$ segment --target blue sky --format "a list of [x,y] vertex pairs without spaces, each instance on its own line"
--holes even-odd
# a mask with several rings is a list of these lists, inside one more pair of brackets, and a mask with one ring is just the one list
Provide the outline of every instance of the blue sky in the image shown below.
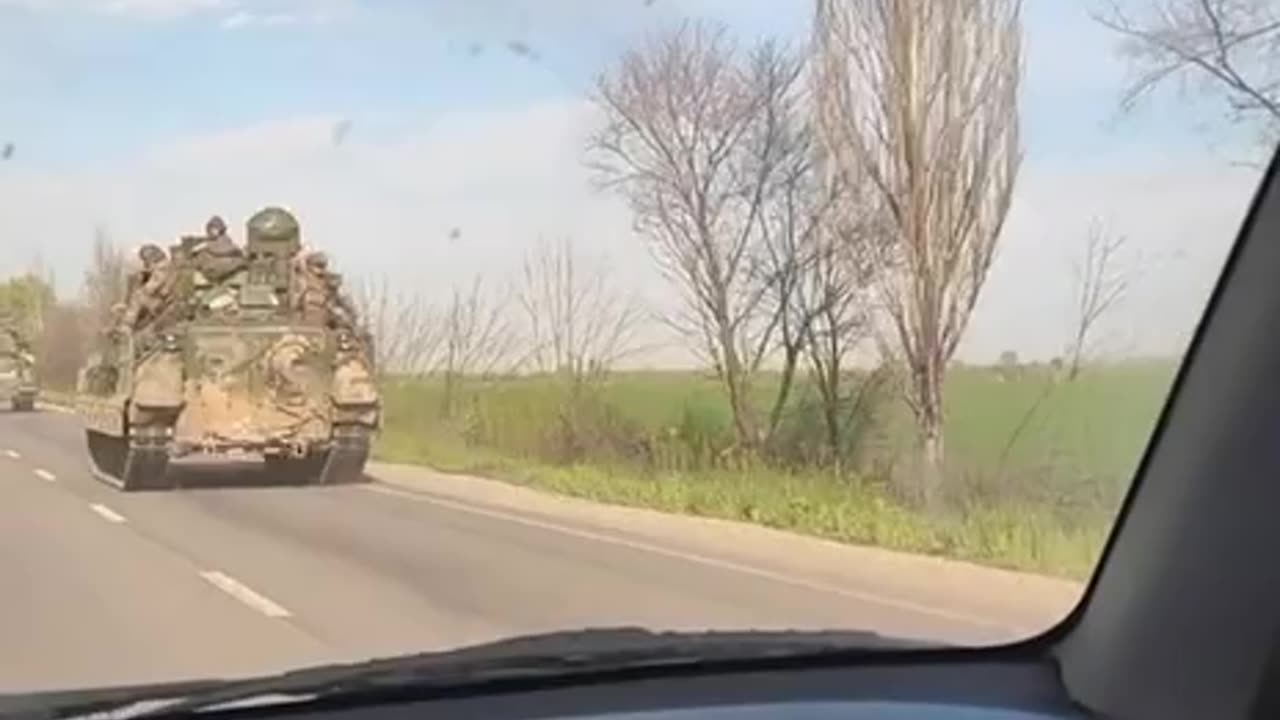
[[[746,36],[778,31],[799,37],[805,29],[804,3],[746,2],[739,8],[727,2],[693,2],[684,10],[668,0],[647,5],[641,0],[626,3],[381,0],[366,2],[201,2],[197,0],[143,1],[130,13],[105,2],[0,1],[0,83],[7,95],[0,126],[45,162],[93,162],[133,152],[157,141],[282,117],[327,113],[380,118],[510,106],[581,93],[619,48],[648,30],[695,15],[729,21]],[[537,60],[513,52],[511,45],[519,42],[537,54]],[[631,6],[606,13],[605,6]],[[84,127],[92,117],[93,133]]]
[[[0,170],[0,273],[22,269],[38,256],[74,285],[93,226],[104,225],[126,245],[195,229],[210,211],[237,217],[268,201],[296,207],[317,241],[344,258],[350,275],[386,274],[405,283],[442,286],[471,271],[498,273],[538,235],[572,234],[615,264],[649,297],[665,296],[618,202],[591,194],[575,151],[591,113],[582,98],[594,75],[646,32],[693,16],[722,20],[744,39],[774,35],[804,40],[811,3],[804,0],[490,0],[0,0],[0,139],[15,142],[18,152]],[[1063,270],[1087,221],[1098,213],[1135,238],[1145,263],[1164,262],[1117,321],[1118,352],[1175,348],[1192,324],[1243,208],[1254,176],[1231,165],[1240,142],[1211,105],[1167,94],[1134,116],[1116,117],[1115,104],[1125,73],[1110,37],[1087,17],[1087,1],[1026,0],[1028,60],[1022,107],[1027,160],[1008,235],[965,351],[980,360],[1010,346],[1030,354],[1054,354],[1070,303]],[[331,129],[345,119],[353,124],[341,148],[332,144]],[[441,240],[451,227],[467,228],[465,244]],[[370,233],[384,237],[376,246],[351,238]],[[1173,214],[1161,210],[1174,198],[1185,198]],[[1153,313],[1177,318],[1151,322]]]
[[[6,95],[0,128],[22,141],[35,162],[98,162],[129,154],[158,141],[289,116],[334,113],[371,119],[510,106],[582,93],[618,50],[650,31],[692,16],[726,21],[743,39],[777,35],[804,42],[811,3],[803,0],[674,0],[591,2],[584,0],[501,1],[373,0],[366,2],[240,0],[121,0],[0,0],[0,84]],[[1145,119],[1099,132],[1114,98],[1116,64],[1102,32],[1093,27],[1081,3],[1035,0],[1027,8],[1029,64],[1024,108],[1031,154],[1098,152],[1153,130],[1175,134],[1179,128]],[[511,51],[510,43],[522,43],[538,54],[537,60]]]

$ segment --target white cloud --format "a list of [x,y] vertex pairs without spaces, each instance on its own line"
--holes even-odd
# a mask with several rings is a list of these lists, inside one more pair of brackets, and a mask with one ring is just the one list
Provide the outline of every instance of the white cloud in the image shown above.
[[[355,118],[337,143],[344,117],[316,116],[235,129],[156,146],[105,173],[53,174],[11,165],[0,173],[0,237],[7,238],[0,274],[16,271],[38,255],[58,269],[66,290],[73,288],[88,251],[94,224],[104,224],[121,243],[168,242],[183,233],[197,232],[210,213],[223,214],[235,230],[257,207],[278,203],[294,209],[302,221],[307,242],[332,253],[348,277],[383,275],[435,295],[479,272],[501,286],[517,266],[521,254],[540,236],[570,235],[585,247],[612,260],[620,284],[639,289],[657,303],[673,296],[659,279],[621,201],[592,190],[580,150],[593,116],[583,101],[563,101],[505,111],[442,113],[391,137],[368,119]],[[970,359],[989,360],[1007,347],[1039,357],[1059,353],[1070,321],[1070,261],[1092,216],[1103,215],[1142,252],[1144,275],[1109,327],[1116,351],[1169,350],[1192,328],[1249,199],[1255,173],[1234,169],[1224,160],[1180,151],[1026,166],[1001,252],[961,353]]]
[[1025,356],[1045,358],[1062,353],[1074,318],[1073,294],[1077,288],[1072,265],[1081,253],[1089,224],[1098,217],[1112,230],[1129,238],[1120,268],[1132,276],[1131,289],[1119,307],[1099,323],[1100,353],[1147,354],[1181,352],[1195,327],[1243,219],[1258,180],[1257,171],[1234,166],[1223,158],[1186,147],[1158,153],[1153,147],[1115,156],[1025,167],[1001,246],[961,352],[977,360],[992,360],[1004,349],[1015,349]]
[[0,275],[16,271],[38,255],[58,268],[65,290],[73,290],[87,256],[94,225],[103,224],[120,243],[133,247],[145,241],[172,242],[179,234],[197,232],[211,213],[223,214],[234,231],[256,208],[275,203],[294,209],[303,224],[306,242],[330,252],[349,277],[382,275],[436,297],[478,273],[502,287],[519,265],[521,253],[540,237],[571,236],[592,255],[610,259],[621,282],[640,290],[656,290],[646,250],[631,234],[630,220],[620,203],[593,190],[581,161],[581,149],[591,116],[581,101],[540,104],[509,112],[471,112],[437,116],[394,138],[379,138],[357,118],[340,144],[334,141],[342,117],[306,117],[195,137],[154,147],[105,174],[62,175],[29,171],[17,165],[0,174],[0,195],[16,199],[0,216],[0,237],[16,238],[16,248],[0,257]]
[[265,12],[248,10],[243,7],[224,17],[220,23],[221,27],[228,30],[253,27],[272,27],[306,25],[316,25],[328,23],[343,15],[349,8],[345,3],[331,2],[313,2],[304,5],[299,4],[295,9],[290,9],[290,3],[282,4],[283,9]]

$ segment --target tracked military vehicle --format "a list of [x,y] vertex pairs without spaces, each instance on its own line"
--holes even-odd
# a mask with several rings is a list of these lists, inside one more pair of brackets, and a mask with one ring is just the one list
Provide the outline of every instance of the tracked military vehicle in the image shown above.
[[34,410],[38,391],[35,374],[35,358],[21,333],[14,327],[6,323],[0,322],[0,400],[7,400],[11,409],[16,412],[28,412]]
[[354,318],[317,317],[303,309],[316,306],[302,301],[316,287],[299,255],[302,239],[296,218],[281,208],[266,208],[248,220],[245,250],[228,256],[225,236],[222,251],[210,253],[211,243],[200,237],[187,237],[172,248],[168,262],[132,292],[152,293],[151,312],[104,334],[100,349],[83,368],[79,380],[79,411],[85,423],[89,456],[96,476],[127,491],[171,488],[179,474],[170,471],[171,460],[196,456],[261,456],[267,465],[262,481],[333,484],[359,480],[367,460],[371,439],[380,425],[380,398],[374,383],[367,336],[355,330]]

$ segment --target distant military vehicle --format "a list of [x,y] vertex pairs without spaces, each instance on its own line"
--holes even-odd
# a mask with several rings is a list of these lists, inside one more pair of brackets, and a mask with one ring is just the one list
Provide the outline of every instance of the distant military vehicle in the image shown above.
[[168,472],[171,459],[195,455],[262,456],[266,463],[265,481],[284,479],[300,483],[339,483],[359,480],[368,457],[371,439],[380,425],[380,397],[373,379],[368,337],[356,329],[352,317],[335,313],[319,317],[312,311],[317,283],[300,257],[301,235],[297,220],[284,209],[268,207],[248,220],[244,251],[221,239],[221,249],[210,254],[207,237],[184,237],[160,266],[143,270],[151,275],[131,284],[130,308],[149,307],[143,314],[126,313],[122,326],[104,333],[100,347],[80,372],[77,408],[86,425],[88,451],[96,476],[125,490],[171,488],[175,474]]
[[38,390],[35,371],[36,367],[35,357],[22,334],[13,326],[7,323],[0,323],[0,399],[7,399],[12,410],[20,412],[32,411],[35,407]]

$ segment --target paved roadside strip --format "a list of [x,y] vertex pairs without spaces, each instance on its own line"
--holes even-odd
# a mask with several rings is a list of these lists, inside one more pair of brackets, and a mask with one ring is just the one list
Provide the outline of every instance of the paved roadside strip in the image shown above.
[[527,488],[476,477],[441,473],[417,466],[371,462],[368,473],[382,485],[397,488],[412,498],[542,526],[558,531],[631,546],[741,570],[785,582],[823,588],[884,604],[1006,629],[1011,640],[1044,630],[1066,616],[1082,595],[1084,585],[1071,581],[986,567],[970,563],[825,540],[746,523],[610,505],[548,494]]
[[[379,482],[365,488],[407,501],[419,501],[593,542],[611,544],[877,604],[1002,629],[1012,640],[1045,629],[1065,616],[1080,598],[1082,583],[992,568],[964,562],[836,542],[745,523],[610,505],[555,495],[507,483],[469,476],[440,473],[425,467],[371,462],[368,473]],[[42,398],[41,408],[58,412],[71,412],[65,397]]]

